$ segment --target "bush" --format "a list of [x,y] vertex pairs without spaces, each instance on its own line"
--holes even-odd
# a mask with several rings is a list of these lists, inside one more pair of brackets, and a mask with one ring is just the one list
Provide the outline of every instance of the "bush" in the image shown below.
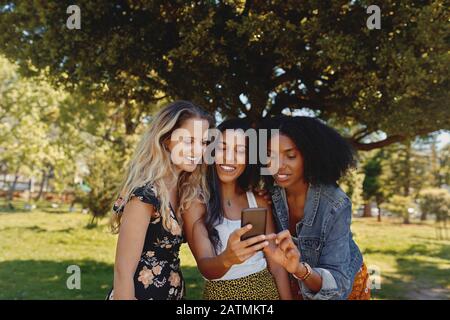
[[104,150],[102,147],[87,158],[87,165],[90,173],[84,179],[84,183],[90,188],[86,191],[79,190],[77,196],[78,196],[83,207],[88,209],[93,216],[92,224],[98,218],[106,216],[111,211],[113,203],[116,199],[119,184],[123,174],[123,162],[119,160],[117,156],[110,150]]
[[389,202],[382,205],[383,208],[399,216],[403,217],[404,221],[404,223],[408,224],[409,222],[409,213],[408,209],[414,205],[411,197],[406,196],[394,195],[389,200]]
[[444,189],[434,188],[429,188],[421,191],[418,199],[420,208],[424,216],[431,214],[436,215],[436,220],[439,221],[445,220],[448,217],[450,209],[450,192]]

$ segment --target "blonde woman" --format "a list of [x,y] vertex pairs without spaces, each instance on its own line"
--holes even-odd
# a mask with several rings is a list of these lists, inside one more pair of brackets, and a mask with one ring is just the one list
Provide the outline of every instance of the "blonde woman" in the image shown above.
[[119,234],[118,238],[114,271],[114,287],[108,295],[108,299],[168,300],[176,300],[184,298],[185,290],[183,278],[180,268],[179,249],[183,241],[181,212],[186,209],[192,200],[205,197],[200,190],[206,190],[205,176],[200,162],[207,142],[205,132],[213,123],[212,118],[202,109],[187,101],[177,101],[162,109],[155,117],[138,145],[121,188],[120,195],[114,206],[113,228]]

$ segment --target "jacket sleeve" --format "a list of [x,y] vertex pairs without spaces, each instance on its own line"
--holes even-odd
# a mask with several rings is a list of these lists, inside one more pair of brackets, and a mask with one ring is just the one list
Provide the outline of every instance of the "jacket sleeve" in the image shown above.
[[347,272],[350,266],[350,239],[351,235],[350,231],[351,217],[351,203],[349,202],[335,212],[335,218],[331,220],[332,226],[325,241],[317,267],[313,269],[320,274],[322,278],[322,287],[319,292],[313,293],[300,280],[300,287],[304,298],[316,300],[346,299],[352,287],[352,284]]

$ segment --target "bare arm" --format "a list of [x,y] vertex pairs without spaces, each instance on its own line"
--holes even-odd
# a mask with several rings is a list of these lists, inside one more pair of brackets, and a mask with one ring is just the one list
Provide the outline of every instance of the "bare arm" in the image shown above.
[[114,272],[114,299],[119,300],[124,300],[135,299],[135,291],[133,278],[142,252],[146,233],[150,219],[154,212],[153,206],[145,203],[136,198],[134,198],[125,205],[122,218],[117,245]]
[[[267,237],[272,243],[264,249],[265,254],[284,267],[287,272],[294,274],[301,279],[306,274],[307,270],[300,262],[300,253],[297,247],[293,241],[289,230],[285,230],[277,234],[272,234]],[[304,282],[309,289],[314,292],[318,292],[322,286],[322,276],[312,269],[311,275]]]
[[[236,230],[231,234],[227,244],[222,244],[227,246],[221,254],[217,255],[209,238],[207,230],[202,218],[197,220],[188,222],[189,224],[193,223],[193,227],[184,229],[190,234],[186,234],[187,240],[196,261],[199,269],[203,276],[208,279],[217,279],[222,277],[230,269],[232,265],[242,263],[268,244],[264,242],[260,244],[255,245],[255,243],[265,240],[265,236],[255,237],[240,242],[240,237],[252,227],[247,226]],[[195,215],[203,215],[206,210],[205,206],[199,203],[191,205],[186,215],[186,219],[195,219]],[[196,210],[197,213],[193,215],[189,218],[190,210]]]
[[194,225],[198,220],[203,218],[206,210],[205,205],[198,200],[194,200],[187,211],[183,215],[183,226],[185,237],[192,252],[193,250],[193,233]]

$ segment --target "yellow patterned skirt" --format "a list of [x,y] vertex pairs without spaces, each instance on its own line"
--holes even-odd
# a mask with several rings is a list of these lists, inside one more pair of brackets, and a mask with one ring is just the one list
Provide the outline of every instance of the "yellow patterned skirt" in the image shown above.
[[[369,274],[365,263],[363,263],[362,266],[356,275],[353,284],[352,290],[347,300],[370,300],[371,295],[370,288],[370,283]],[[304,300],[300,293],[298,281],[290,275],[289,280],[290,278],[291,291],[294,300]]]
[[273,277],[267,268],[259,272],[238,279],[228,280],[206,281],[203,294],[203,299],[208,300],[279,300],[279,294]]
[[352,291],[349,296],[347,300],[370,300],[371,295],[370,288],[370,283],[369,274],[366,266],[364,262],[358,273],[356,274],[355,279],[353,285]]

